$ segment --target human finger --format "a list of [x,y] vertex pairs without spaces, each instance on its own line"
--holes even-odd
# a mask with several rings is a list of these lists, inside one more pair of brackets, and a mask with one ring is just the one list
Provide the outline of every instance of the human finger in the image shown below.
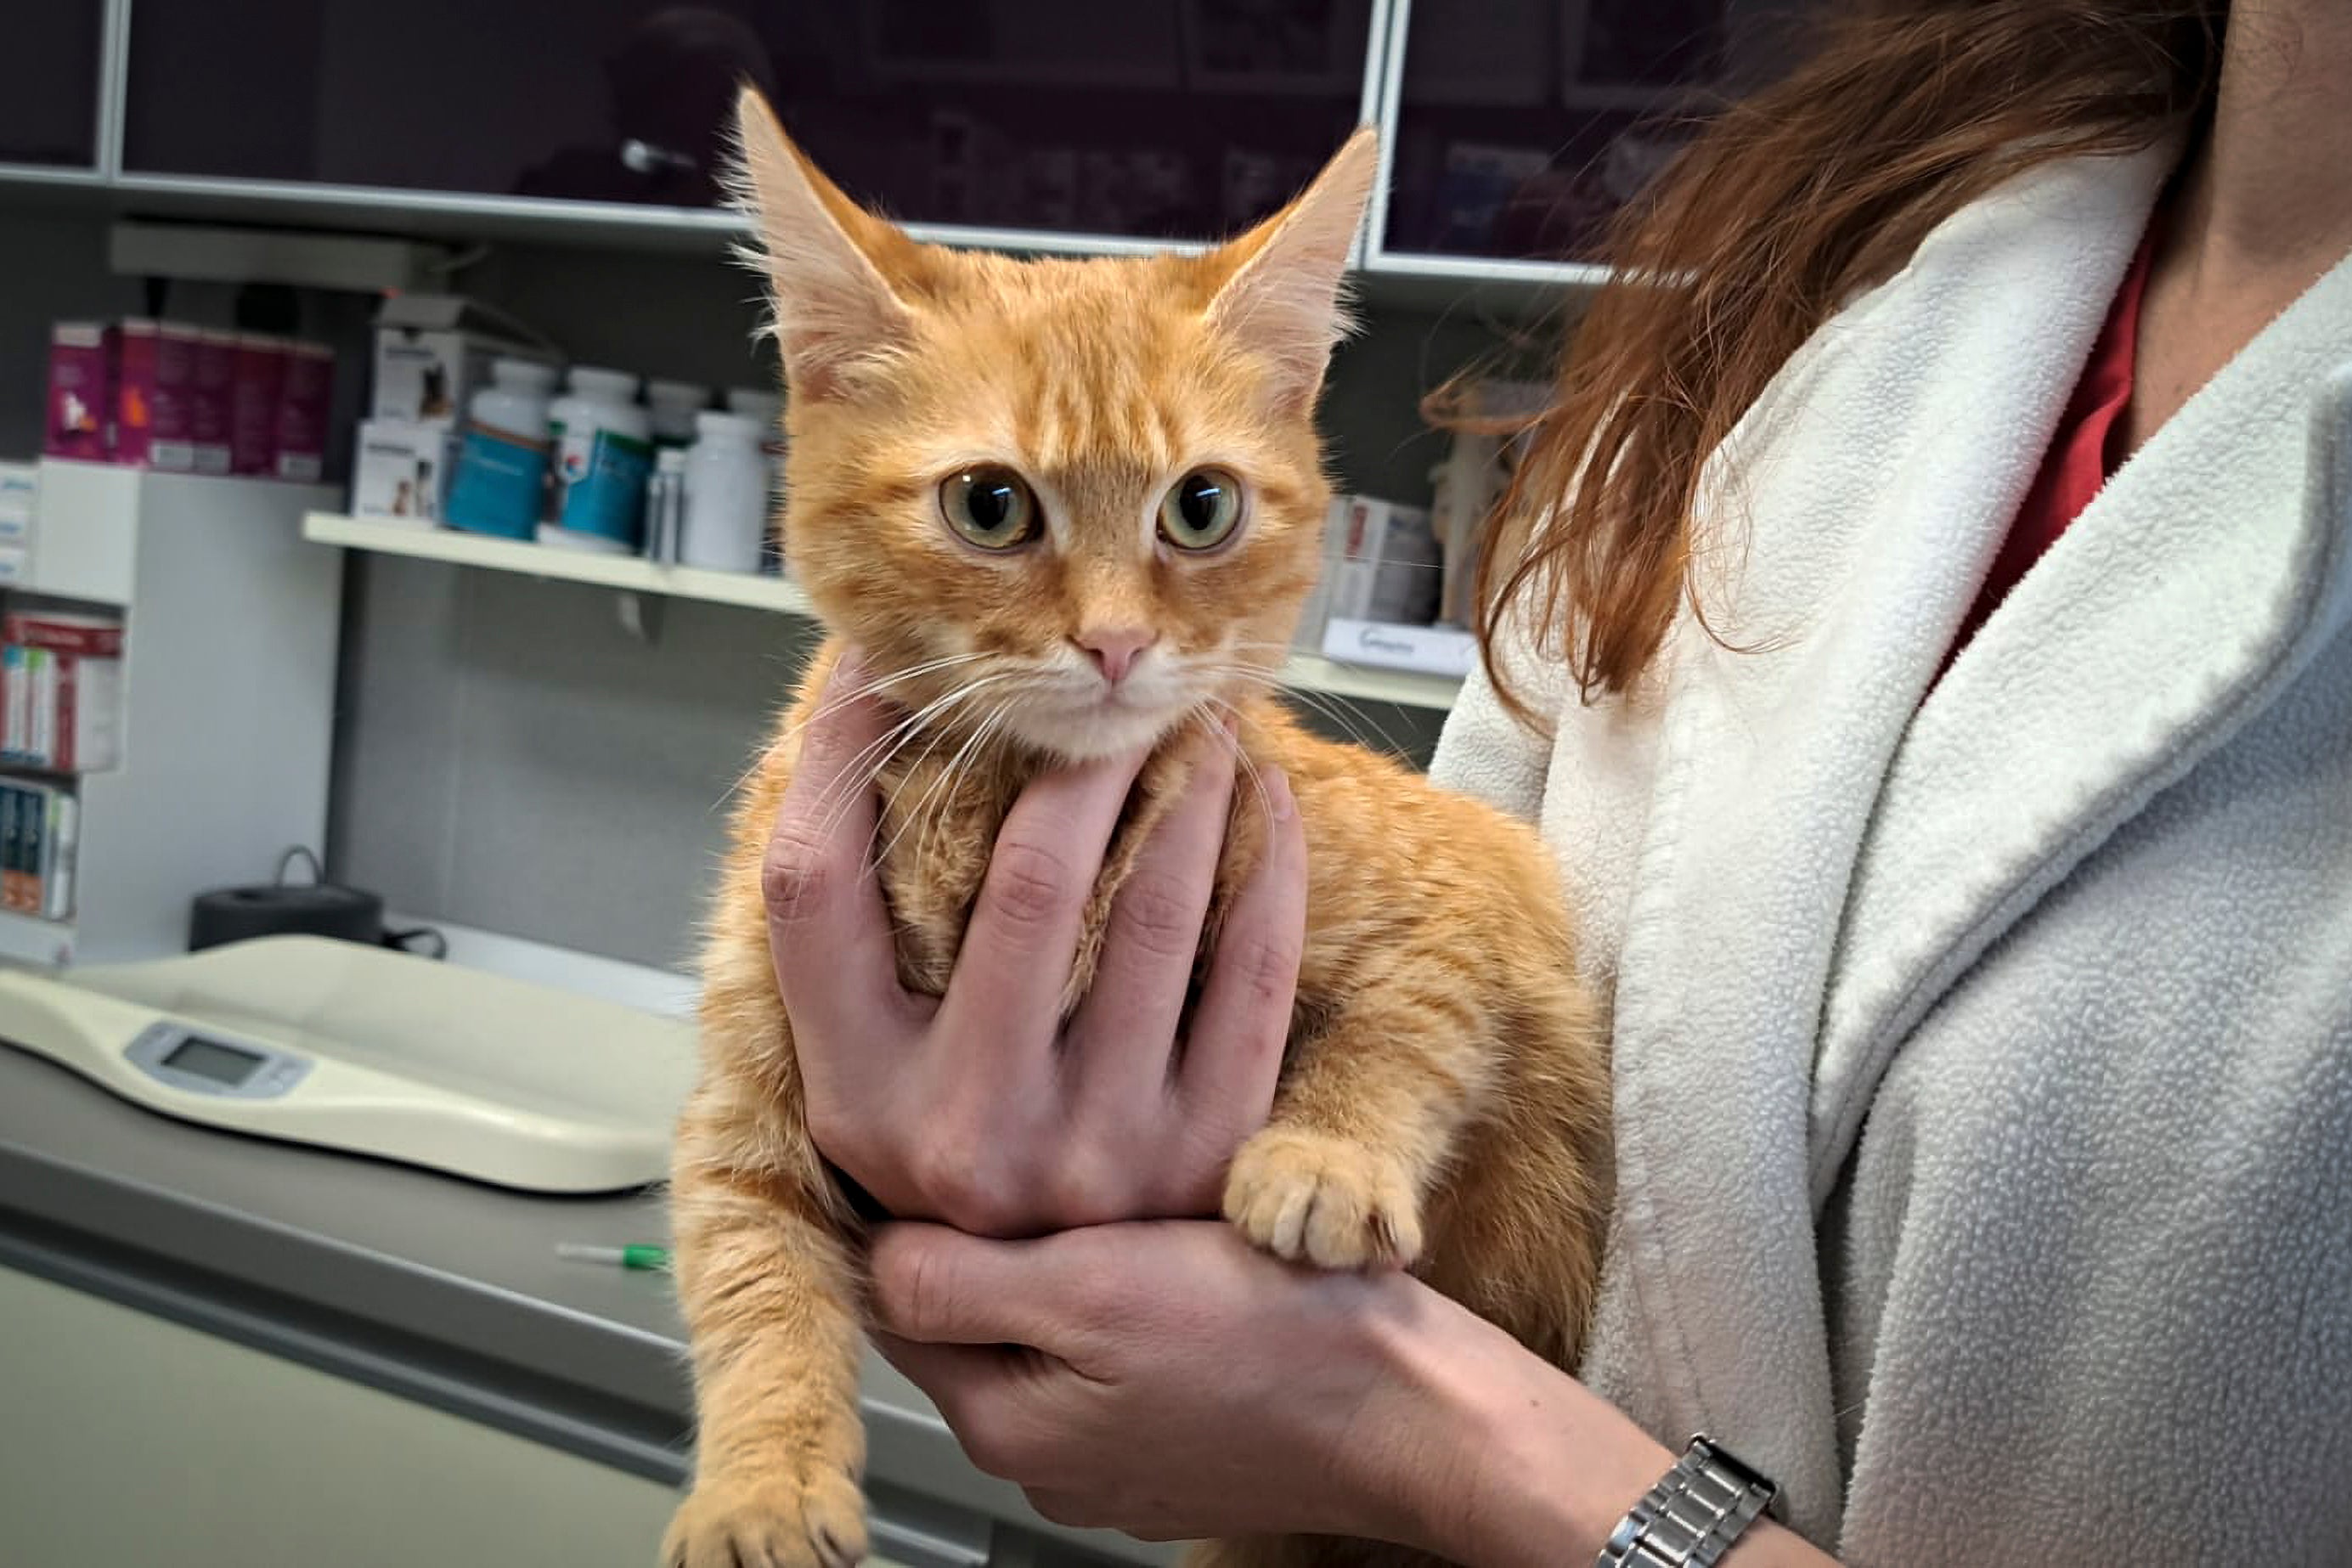
[[1179,1066],[1178,1091],[1193,1128],[1235,1144],[1263,1123],[1271,1105],[1289,1031],[1306,935],[1307,874],[1305,830],[1288,779],[1271,765],[1261,773],[1268,817],[1261,861],[1237,893],[1219,935]]
[[868,770],[872,753],[884,744],[893,718],[887,702],[866,686],[862,662],[845,654],[821,691],[815,710],[799,736],[799,752],[780,803],[762,860],[761,882],[776,984],[794,1021],[802,1050],[817,1041],[845,1047],[864,1040],[871,1020],[903,1000],[897,981],[894,941],[877,879],[866,874],[866,859],[875,834],[877,806]]
[[1070,1249],[1055,1246],[1058,1237],[1020,1242],[977,1237],[946,1226],[897,1222],[877,1230],[868,1255],[876,1327],[901,1340],[931,1345],[1025,1345],[1050,1352],[1063,1338],[1074,1286]]
[[1192,739],[1182,794],[1154,829],[1114,900],[1096,975],[1071,1024],[1082,1115],[1094,1111],[1119,1116],[1164,1102],[1171,1086],[1171,1051],[1196,963],[1203,921],[1212,897],[1234,789],[1234,741],[1222,728],[1204,728]]
[[1061,997],[1068,981],[1086,908],[1141,758],[1129,754],[1051,770],[1028,784],[1001,826],[941,1007],[940,1019],[974,1050],[1003,1054],[1049,1046],[1059,1031]]

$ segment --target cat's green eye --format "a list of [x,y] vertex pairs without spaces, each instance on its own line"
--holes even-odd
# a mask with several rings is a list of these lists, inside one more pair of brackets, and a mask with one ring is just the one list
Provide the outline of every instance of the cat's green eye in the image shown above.
[[940,502],[942,516],[954,531],[968,542],[988,550],[1010,550],[1028,542],[1038,531],[1038,510],[1032,489],[1015,471],[999,466],[981,466],[951,475],[940,485]]
[[1160,507],[1159,531],[1171,545],[1185,551],[1206,551],[1223,543],[1234,532],[1243,515],[1243,496],[1239,481],[1231,474],[1214,468],[1190,471],[1168,491]]

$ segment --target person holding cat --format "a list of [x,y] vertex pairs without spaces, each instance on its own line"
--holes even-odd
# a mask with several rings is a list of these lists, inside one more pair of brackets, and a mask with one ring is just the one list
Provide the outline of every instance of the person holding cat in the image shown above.
[[[1002,837],[1066,862],[1020,942],[962,955],[999,966],[992,1001],[948,1039],[865,1004],[890,981],[892,938],[878,899],[854,876],[874,819],[833,808],[852,761],[894,721],[851,682],[816,716],[777,816],[772,951],[824,1152],[898,1217],[875,1234],[871,1274],[886,1352],[932,1396],[979,1464],[1022,1484],[1047,1517],[1166,1538],[1294,1533],[1365,1538],[1482,1566],[1705,1560],[1643,1535],[1639,1503],[1698,1431],[1777,1485],[1780,1516],[1739,1534],[1728,1563],[2352,1561],[2352,10],[2323,0],[2009,0],[1964,7],[1911,0],[1843,19],[1812,61],[1721,121],[1667,176],[1614,257],[1635,276],[1595,302],[1490,561],[1486,665],[1448,724],[1433,775],[1538,823],[1561,866],[1613,1040],[1616,1206],[1597,1309],[1575,1378],[1402,1272],[1300,1270],[1210,1222],[1220,1172],[1267,1111],[1304,909],[1290,830],[1276,832],[1219,946],[1248,979],[1169,1057],[1192,951],[1181,932],[1105,951],[1088,1007],[1134,1026],[1097,1036],[1083,1068],[972,1047],[1050,1026],[1058,980],[1021,972],[1072,931],[1134,764],[1105,759],[1045,775],[1014,804]],[[1146,848],[1176,910],[1205,901],[1229,782],[1211,768]]]

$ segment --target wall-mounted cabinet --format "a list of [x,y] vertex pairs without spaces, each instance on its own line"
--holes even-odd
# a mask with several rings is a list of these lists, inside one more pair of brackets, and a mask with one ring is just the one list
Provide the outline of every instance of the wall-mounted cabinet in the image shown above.
[[5,87],[0,89],[0,169],[12,174],[96,173],[100,147],[100,93],[107,7],[97,0],[62,0],[56,4],[10,5],[6,16]]
[[719,202],[736,83],[759,82],[807,150],[854,194],[917,224],[1139,240],[1199,237],[1244,225],[1279,205],[1363,115],[1373,29],[1370,0],[768,0],[702,7],[632,0],[249,0],[236,28],[223,27],[216,0],[140,0],[131,18],[122,167],[136,184],[149,179],[268,184],[520,203],[613,204],[703,210]]
[[1471,277],[1490,273],[1584,281],[1609,222],[1666,164],[1723,94],[1771,79],[1797,50],[1806,0],[1393,0],[1383,99],[1390,174],[1370,264],[1371,269]]
[[232,26],[214,0],[83,0],[30,11],[11,43],[39,64],[0,100],[0,174],[47,161],[105,181],[128,209],[267,210],[299,220],[492,234],[522,226],[583,237],[719,235],[739,222],[719,206],[733,89],[742,79],[763,85],[796,136],[851,192],[938,237],[1021,248],[1114,250],[1224,235],[1273,210],[1364,119],[1382,125],[1388,178],[1367,235],[1365,270],[1404,277],[1591,283],[1596,239],[1721,95],[1771,78],[1794,56],[1811,0],[242,0]]

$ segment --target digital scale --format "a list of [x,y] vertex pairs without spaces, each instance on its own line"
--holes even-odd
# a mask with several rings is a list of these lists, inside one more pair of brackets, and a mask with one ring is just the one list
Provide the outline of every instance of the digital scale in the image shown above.
[[63,977],[0,970],[0,1041],[53,1059],[126,1099],[168,1116],[252,1135],[373,1155],[526,1191],[572,1194],[625,1190],[662,1179],[677,1115],[694,1077],[694,1027],[625,1006],[380,948],[306,935],[249,940],[162,961],[72,969]]

